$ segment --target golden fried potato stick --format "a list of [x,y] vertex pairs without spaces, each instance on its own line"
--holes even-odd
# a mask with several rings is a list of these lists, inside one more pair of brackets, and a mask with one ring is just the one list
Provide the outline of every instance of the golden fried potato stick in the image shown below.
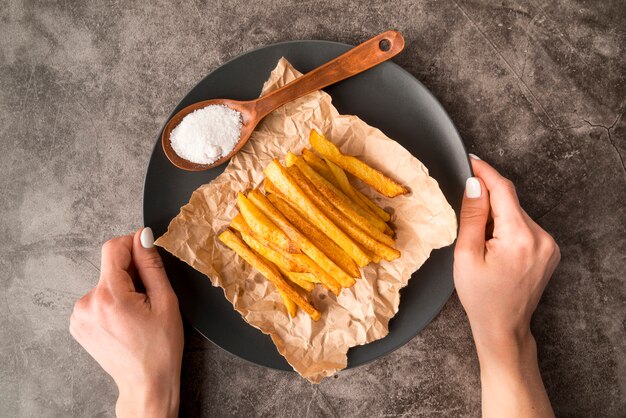
[[[250,228],[241,214],[242,213],[238,213],[230,222],[230,227],[241,233],[246,233],[250,235],[256,235]],[[265,240],[261,237],[257,235],[257,239],[265,244],[269,245],[269,241]]]
[[[301,254],[296,256],[299,257],[301,262],[305,263],[307,267],[303,273],[307,272],[315,275],[320,278],[319,281],[322,285],[338,296],[341,291],[342,283],[340,282],[321,267],[312,259],[308,256],[304,254]],[[346,281],[347,287],[348,287],[355,283],[353,278],[351,278],[351,281]],[[299,270],[294,272],[299,273]]]
[[252,250],[230,229],[227,229],[218,236],[223,243],[234,251],[242,258],[262,274],[289,298],[294,302],[315,321],[320,319],[321,313],[314,307],[293,288],[289,285],[272,264],[266,261],[260,256]]
[[[301,158],[294,156],[295,160],[294,164],[307,178],[324,197],[360,228],[373,238],[390,246],[394,246],[394,240],[383,232],[387,227],[386,223],[374,215],[366,211],[360,206],[355,203],[347,196],[317,173]],[[291,152],[287,154],[293,156]]]
[[264,178],[263,185],[264,188],[266,193],[270,194],[270,193],[282,195],[282,192],[276,188],[273,184],[268,178]]
[[[291,207],[291,209],[295,210],[301,218],[304,218],[308,223],[310,220],[305,212],[304,212],[294,203],[281,194],[276,194],[277,197],[279,197]],[[379,263],[383,258],[367,249],[361,248],[366,255],[375,263]]]
[[249,226],[246,222],[241,213],[238,213],[230,222],[229,226],[242,234],[246,234],[251,236],[265,246],[280,253],[285,256],[291,254],[286,252],[274,243],[262,237],[254,232]]
[[299,273],[287,271],[283,269],[280,269],[281,273],[286,277],[292,282],[300,287],[306,291],[310,292],[314,289],[315,283],[310,281],[304,280],[297,275],[302,274],[311,274],[309,273]]
[[300,251],[295,245],[285,234],[282,230],[275,225],[251,202],[242,193],[238,193],[237,200],[239,209],[245,221],[255,234],[275,244],[281,249],[290,253],[299,253]]
[[[265,175],[280,192],[299,206],[305,212],[310,216],[310,220],[316,225],[355,260],[360,267],[367,265],[371,261],[358,245],[324,214],[311,200],[294,180],[283,166],[275,158],[264,170]],[[331,272],[331,275],[336,276],[336,273]],[[325,270],[329,270],[326,267],[322,266]]]
[[312,147],[325,158],[333,162],[371,186],[385,196],[392,197],[408,193],[408,189],[388,177],[355,157],[343,154],[337,146],[313,129],[310,135],[310,142]]
[[[239,232],[246,243],[253,249],[283,270],[289,271],[295,274],[303,273],[314,274],[325,278],[324,282],[328,284],[327,288],[337,295],[340,293],[340,284],[308,256],[304,254],[291,254],[275,247],[274,244],[264,240],[253,232],[245,222],[240,213],[231,221],[230,226]],[[310,290],[308,285],[303,286],[303,288]],[[318,278],[316,282],[322,282]]]
[[[320,267],[305,254],[296,254],[288,253],[280,249],[275,247],[273,243],[264,240],[253,232],[245,222],[240,213],[230,223],[231,227],[239,232],[249,246],[269,260],[280,267],[296,273],[316,273],[320,274]],[[331,277],[328,281],[337,285],[330,290],[339,292],[340,288]],[[258,243],[252,244],[246,240],[247,235],[250,239],[254,239]],[[264,246],[264,248],[257,248],[258,244]],[[323,276],[327,274],[322,271]]]
[[357,189],[354,189],[356,194],[367,207],[384,221],[388,223],[391,219],[391,215],[375,203],[368,197]]
[[[303,159],[316,173],[331,184],[338,190],[342,191],[347,198],[346,202],[350,204],[359,214],[367,219],[381,231],[390,236],[394,235],[393,230],[385,223],[390,220],[390,215],[351,185],[343,169],[330,161],[322,159],[307,149],[303,149]],[[286,163],[288,167],[295,164],[295,159],[291,156],[287,154]]]
[[365,248],[364,247],[364,252],[371,258],[372,262],[377,264],[380,263],[383,258],[379,255],[372,251]]
[[[276,194],[271,194],[268,198],[272,196],[278,197],[288,204],[291,208],[297,212],[300,217],[305,219],[310,223],[311,221],[305,212],[300,209],[296,204],[280,193],[274,193]],[[375,254],[367,249],[361,248],[368,258],[375,263],[379,263],[383,259],[379,255]]]
[[340,286],[349,287],[355,283],[355,279],[351,277],[339,267],[329,258],[314,244],[287,220],[283,214],[277,209],[272,204],[259,190],[254,190],[249,193],[249,198],[289,236],[302,250],[304,254],[298,256],[301,260],[307,264],[311,272],[317,276],[323,285],[337,295],[340,293]]
[[[276,200],[284,202],[303,219],[311,226],[313,221],[312,221],[310,216],[300,208],[294,202],[289,199],[278,190],[272,190],[272,193],[267,196],[268,199],[272,199]],[[361,249],[369,259],[375,263],[380,263],[382,257],[362,247]],[[327,235],[322,232],[322,235],[327,239],[334,243]],[[354,261],[349,255],[348,256],[353,263]],[[292,170],[292,168],[288,168],[288,170]],[[275,202],[272,200],[272,205]],[[340,249],[342,248],[338,246]]]
[[308,199],[314,203],[324,215],[341,228],[347,234],[366,250],[370,251],[388,261],[394,260],[400,257],[400,252],[388,245],[378,241],[370,236],[344,215],[330,202],[318,192],[316,188],[296,166],[292,166],[287,169],[288,173],[292,177]]
[[321,282],[315,275],[311,273],[307,273],[289,272],[290,276],[296,277],[297,278],[302,281],[305,281],[313,283],[321,283]]
[[306,148],[302,150],[302,155],[305,161],[317,172],[321,175],[327,180],[337,187],[341,187],[339,183],[325,161],[312,151]]
[[306,237],[312,242],[316,243],[318,248],[328,256],[331,260],[352,277],[359,278],[360,274],[358,266],[350,256],[340,247],[326,235],[318,229],[297,212],[297,210],[291,206],[283,199],[282,194],[270,194],[267,198],[287,219],[293,225]]
[[[319,174],[335,186],[340,189],[354,201],[368,211],[375,215],[383,221],[388,222],[391,218],[389,214],[377,205],[362,193],[351,185],[343,169],[330,161],[322,159],[309,149],[302,149],[302,156],[307,163]],[[387,226],[386,231],[389,235],[393,235],[393,231]]]
[[291,300],[283,291],[279,290],[280,295],[283,301],[288,313],[291,318],[295,317],[297,313],[297,306],[294,301]]
[[302,268],[299,264],[285,255],[289,253],[282,253],[264,245],[256,239],[254,235],[250,235],[244,232],[239,231],[243,240],[248,246],[273,264],[280,268],[292,271],[303,272],[307,272],[308,268]]
[[288,151],[284,158],[285,158],[285,165],[286,167],[290,167],[294,165],[297,159],[297,156],[290,151]]
[[[284,195],[266,178],[264,181],[264,185],[265,189],[269,194],[268,198],[272,198],[273,196],[278,197],[283,201],[287,203],[289,207],[295,211],[301,218],[310,223],[311,221],[308,215],[299,207]],[[367,250],[362,248],[362,250],[366,255],[370,259],[375,263],[379,263],[382,259],[382,257]],[[322,232],[321,235],[329,241],[335,243],[329,237]],[[348,265],[343,271],[350,273]],[[340,249],[345,253],[339,246],[336,247]],[[349,255],[347,256],[354,262]],[[313,242],[317,242],[319,241],[311,240]],[[322,249],[325,250],[326,246]],[[316,227],[315,229],[319,231]],[[359,277],[355,275],[354,277]]]
[[334,176],[341,190],[347,195],[353,199],[353,200],[385,222],[390,221],[390,215],[351,185],[345,171],[330,160],[322,160],[328,167]]
[[[377,216],[361,199],[358,195],[356,189],[351,185],[347,176],[344,170],[340,167],[333,163],[329,160],[323,160],[324,163],[332,173],[336,181],[337,187],[339,189],[355,203],[360,206],[368,213],[372,215]],[[311,167],[315,169],[312,165]]]

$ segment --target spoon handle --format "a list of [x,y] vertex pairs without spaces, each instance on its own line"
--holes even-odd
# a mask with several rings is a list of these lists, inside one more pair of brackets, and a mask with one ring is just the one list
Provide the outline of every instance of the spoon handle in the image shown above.
[[360,73],[397,55],[403,49],[405,44],[404,39],[400,33],[394,30],[390,30],[376,36],[323,65],[311,71],[291,82],[281,88],[263,96],[255,101],[256,118],[259,120],[277,108],[300,97]]

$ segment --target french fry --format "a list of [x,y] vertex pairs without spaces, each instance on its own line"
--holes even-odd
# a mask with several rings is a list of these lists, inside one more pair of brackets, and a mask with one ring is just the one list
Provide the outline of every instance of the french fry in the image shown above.
[[271,181],[267,178],[265,178],[263,182],[264,190],[265,188],[266,193],[270,194],[270,193],[283,195],[282,194],[282,192],[276,188]]
[[345,171],[330,160],[323,160],[336,179],[337,182],[341,190],[364,208],[385,222],[390,221],[390,215],[351,185]]
[[310,142],[312,147],[321,155],[362,180],[371,186],[380,193],[389,197],[393,197],[408,193],[408,189],[388,177],[382,173],[356,158],[342,153],[337,146],[313,129],[310,135]]
[[329,258],[314,244],[287,220],[283,214],[277,209],[272,204],[259,190],[252,190],[248,195],[250,199],[290,237],[302,250],[304,254],[298,256],[302,262],[307,263],[308,267],[312,273],[318,277],[323,285],[337,295],[340,293],[340,285],[344,287],[349,287],[355,283],[355,279],[351,277],[339,267]]
[[285,256],[286,253],[281,254],[281,253],[265,245],[256,239],[254,235],[250,235],[245,232],[239,231],[243,240],[249,247],[275,265],[280,268],[291,271],[303,272],[307,272],[308,268],[302,268],[299,263]]
[[313,274],[311,273],[307,273],[289,272],[290,275],[297,278],[302,281],[305,281],[313,283],[321,283],[319,279]]
[[[307,163],[319,174],[338,188],[342,190],[357,203],[377,216],[386,223],[391,219],[389,214],[366,196],[351,185],[343,169],[330,161],[322,159],[309,149],[306,148],[302,150],[302,156]],[[342,179],[338,176],[343,176],[345,183],[342,183]],[[388,227],[387,227],[391,234],[394,232]]]
[[246,234],[252,236],[256,240],[260,242],[264,246],[270,248],[280,253],[285,256],[290,254],[279,248],[279,246],[255,233],[249,226],[246,222],[240,212],[230,222],[229,226],[242,234]]
[[336,207],[317,191],[315,187],[295,165],[287,169],[288,173],[306,197],[329,219],[337,225],[356,242],[364,248],[380,256],[387,261],[391,261],[400,257],[400,252],[386,244],[378,241],[371,237],[340,212]]
[[329,160],[323,160],[324,164],[326,164],[329,169],[332,173],[335,179],[339,189],[355,203],[360,206],[367,212],[372,215],[377,216],[376,214],[372,212],[370,208],[363,202],[357,194],[357,190],[351,186],[348,178],[343,169],[335,164]]
[[286,236],[284,232],[275,225],[257,208],[242,193],[238,193],[237,200],[239,209],[248,226],[259,236],[275,244],[281,249],[290,253],[296,253],[300,252],[293,242]]
[[288,271],[281,269],[281,273],[291,281],[303,289],[310,292],[314,289],[315,283],[313,282],[302,279],[299,275],[302,274],[311,274],[309,273],[299,273]]
[[[241,233],[246,233],[250,235],[254,235],[254,233],[251,228],[250,228],[241,214],[242,213],[238,213],[230,222],[230,227]],[[269,241],[266,240],[262,243],[269,245]],[[264,239],[259,236],[257,236],[260,241]]]
[[356,194],[367,207],[371,209],[371,211],[377,214],[380,218],[386,222],[389,222],[391,219],[391,215],[375,203],[369,198],[357,189],[354,189]]
[[290,167],[294,165],[296,163],[297,157],[297,156],[290,151],[289,150],[285,156],[285,165],[286,167]]
[[306,148],[302,150],[302,155],[305,161],[317,172],[321,175],[327,180],[337,187],[340,187],[340,184],[334,175],[330,168],[325,161],[309,149]]
[[[358,245],[325,215],[311,200],[294,180],[283,166],[275,159],[263,170],[266,176],[281,193],[291,199],[305,212],[309,215],[314,224],[319,225],[320,229],[345,251],[362,267],[368,264],[370,260]],[[345,283],[339,280],[342,285]]]
[[[325,279],[324,282],[328,284],[327,288],[337,295],[340,293],[340,284],[308,256],[305,254],[291,254],[273,247],[273,243],[265,242],[257,235],[245,224],[245,220],[238,214],[231,222],[231,227],[240,232],[245,242],[253,249],[278,266],[281,270],[296,274],[315,274]],[[314,287],[306,284],[302,288],[310,291]],[[318,278],[316,282],[322,282]]]
[[[387,226],[385,222],[378,218],[374,215],[366,211],[355,203],[347,196],[317,173],[301,158],[294,156],[295,160],[294,165],[300,170],[322,195],[346,216],[373,238],[390,246],[394,245],[394,240],[383,232]],[[293,155],[291,152],[286,155]]]
[[[360,210],[358,212],[379,229],[389,236],[393,237],[394,233],[390,226],[386,223],[390,218],[389,214],[380,208],[351,185],[345,172],[342,168],[333,163],[329,160],[324,160],[324,161],[335,175],[337,180],[340,185],[340,190],[355,203]],[[374,206],[379,212],[374,211],[368,203]],[[387,215],[386,219],[378,213],[381,212]]]
[[291,318],[295,317],[297,313],[297,306],[294,301],[291,300],[283,291],[279,290],[280,295],[283,301],[288,313]]
[[[271,200],[273,204],[274,200],[282,201],[287,204],[287,206],[297,213],[297,215],[311,225],[311,220],[307,213],[305,212],[292,201],[289,199],[278,190],[274,190],[267,198]],[[366,249],[361,249],[366,255],[369,259],[375,263],[379,263],[382,259],[382,257]],[[330,239],[323,233],[320,234],[328,240]],[[350,260],[354,261],[348,256]],[[314,228],[320,232],[317,228]],[[332,240],[329,241],[334,243]],[[313,240],[311,241],[318,242]],[[340,247],[337,248],[341,249]]]
[[277,289],[281,291],[315,321],[320,319],[321,313],[304,298],[293,288],[289,285],[281,275],[276,271],[275,266],[272,265],[252,250],[230,229],[227,229],[219,235],[219,239],[227,246],[237,253],[243,259],[250,264],[276,286]]
[[347,253],[326,235],[318,229],[297,212],[297,210],[291,206],[282,198],[280,194],[272,194],[267,197],[270,201],[287,219],[293,225],[306,237],[312,242],[316,243],[319,249],[327,255],[331,260],[352,277],[356,278],[360,277],[360,272],[357,265]]
[[[230,226],[241,234],[247,244],[266,258],[281,268],[296,273],[314,273],[327,276],[327,273],[323,272],[317,264],[305,254],[292,254],[274,247],[274,244],[264,240],[253,232],[247,225],[239,213],[231,222]],[[340,289],[332,277],[326,281],[334,283],[330,290],[338,294]],[[258,242],[251,243],[247,241],[252,239]]]
[[310,257],[306,255],[302,254],[297,256],[301,258],[301,261],[305,263],[307,267],[303,273],[307,272],[315,275],[320,278],[320,283],[325,287],[338,296],[341,290],[341,287],[349,287],[354,284],[354,278],[349,278],[352,280],[346,281],[344,280],[347,286],[342,286],[342,283],[338,281],[335,277],[331,276],[328,272],[321,267]]
[[[294,203],[281,194],[275,194],[274,196],[278,197],[288,204],[293,210],[297,212],[299,216],[303,218],[308,222],[310,222],[310,220],[305,212],[304,212]],[[366,249],[362,248],[363,251],[371,261],[375,263],[379,263],[382,259],[382,257]]]

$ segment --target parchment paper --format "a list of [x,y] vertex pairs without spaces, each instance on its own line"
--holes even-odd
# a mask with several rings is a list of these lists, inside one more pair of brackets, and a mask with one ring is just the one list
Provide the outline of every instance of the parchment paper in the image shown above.
[[[429,256],[431,250],[452,244],[456,236],[456,221],[454,212],[425,166],[400,145],[355,116],[339,114],[331,103],[331,96],[321,91],[317,91],[283,106],[266,117],[256,130],[247,144],[231,161],[222,176],[194,191],[189,202],[171,222],[167,231],[156,243],[207,276],[213,285],[222,287],[226,297],[249,324],[270,335],[279,351],[299,374],[314,384],[346,367],[348,348],[383,338],[388,332],[388,322],[397,312],[400,300],[399,291]],[[396,261],[366,266],[362,271],[363,278],[336,297],[318,285],[313,293],[313,303],[322,313],[321,319],[315,323],[302,310],[293,320],[289,317],[277,291],[264,277],[217,240],[217,236],[237,213],[236,194],[260,186],[264,176],[261,170],[275,157],[281,159],[289,149],[298,154],[305,147],[309,147],[308,137],[312,127],[324,134],[347,154],[354,155],[410,188],[410,194],[389,200],[361,183],[353,183],[364,193],[384,208],[392,208],[398,248],[403,255]],[[263,87],[262,94],[282,86],[301,75],[282,57]]]

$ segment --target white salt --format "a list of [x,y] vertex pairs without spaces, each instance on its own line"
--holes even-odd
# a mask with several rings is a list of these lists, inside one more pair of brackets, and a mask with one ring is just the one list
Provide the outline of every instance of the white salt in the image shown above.
[[194,111],[184,117],[181,121],[172,131],[170,137],[171,145],[176,154],[189,161],[200,164],[210,164],[231,152],[239,141],[242,124],[241,113],[222,105],[210,105]]

